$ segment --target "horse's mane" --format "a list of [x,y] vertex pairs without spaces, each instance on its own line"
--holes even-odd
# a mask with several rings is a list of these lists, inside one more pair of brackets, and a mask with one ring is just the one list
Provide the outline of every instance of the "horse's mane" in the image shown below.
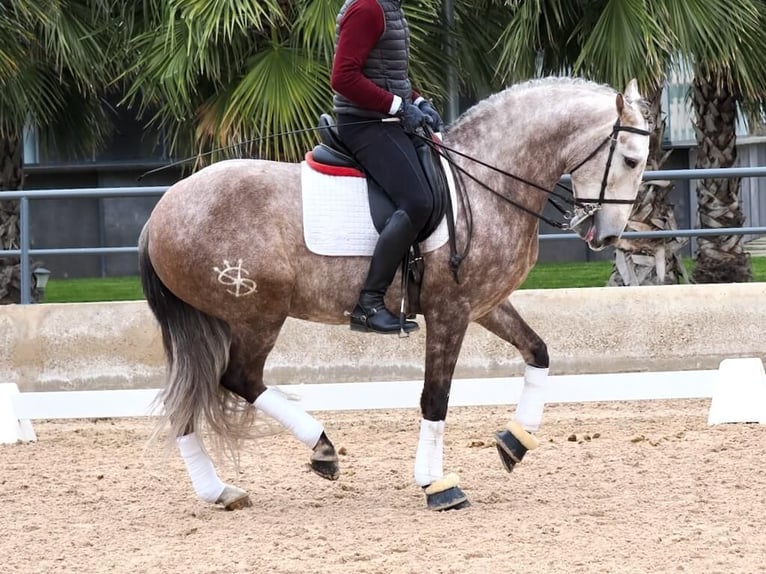
[[580,77],[560,76],[547,76],[547,77],[531,79],[524,82],[512,85],[499,93],[508,92],[519,91],[537,87],[565,85],[586,87],[598,91],[610,94],[616,93],[612,87],[606,84],[597,83]]
[[480,114],[490,108],[494,108],[507,98],[534,89],[544,87],[569,86],[586,88],[597,93],[610,94],[618,93],[610,86],[605,84],[601,84],[585,79],[577,77],[561,76],[549,76],[547,77],[531,79],[524,82],[512,85],[482,100],[467,110],[456,119],[455,124],[476,114]]

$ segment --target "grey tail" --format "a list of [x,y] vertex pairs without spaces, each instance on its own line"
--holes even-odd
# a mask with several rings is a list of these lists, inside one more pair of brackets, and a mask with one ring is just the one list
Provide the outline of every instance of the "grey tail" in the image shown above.
[[168,425],[173,438],[206,428],[212,435],[216,450],[223,450],[237,462],[240,441],[248,437],[256,409],[220,385],[221,378],[227,370],[232,337],[229,325],[224,321],[200,311],[180,299],[168,289],[157,274],[149,257],[148,233],[145,227],[139,240],[139,269],[143,291],[149,306],[161,329],[163,345],[167,361],[166,385],[157,398],[164,407],[155,436]]

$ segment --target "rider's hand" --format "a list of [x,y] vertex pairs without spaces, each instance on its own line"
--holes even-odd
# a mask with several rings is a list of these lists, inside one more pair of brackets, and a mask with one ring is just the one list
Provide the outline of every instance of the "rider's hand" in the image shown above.
[[426,124],[431,125],[431,118],[426,114],[417,106],[411,103],[403,102],[396,114],[396,116],[400,118],[401,123],[406,131],[412,132]]
[[434,132],[440,132],[443,126],[443,121],[439,114],[433,106],[428,100],[423,99],[418,105],[419,109],[427,115],[431,120],[430,124]]

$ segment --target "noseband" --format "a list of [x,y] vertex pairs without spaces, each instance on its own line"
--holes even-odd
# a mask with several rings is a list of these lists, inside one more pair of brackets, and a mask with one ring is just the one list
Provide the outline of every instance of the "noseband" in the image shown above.
[[609,152],[603,175],[599,196],[597,201],[590,201],[577,198],[579,204],[583,205],[583,212],[578,216],[573,217],[568,226],[572,228],[591,216],[605,204],[633,204],[635,200],[619,199],[609,199],[605,197],[608,177],[610,170],[614,153],[616,148],[618,133],[622,131],[646,136],[650,136],[652,132],[630,126],[622,126],[618,117],[613,127],[612,132],[584,159],[573,168],[569,173],[572,174],[593,158],[608,142],[610,143]]

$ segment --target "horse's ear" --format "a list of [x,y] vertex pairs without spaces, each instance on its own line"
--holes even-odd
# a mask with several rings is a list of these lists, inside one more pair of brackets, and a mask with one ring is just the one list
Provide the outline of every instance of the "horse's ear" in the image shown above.
[[617,93],[616,98],[616,104],[618,115],[622,115],[624,107],[625,107],[625,100],[622,94],[621,93]]
[[616,105],[618,114],[622,114],[624,107],[632,102],[639,102],[642,98],[638,90],[637,80],[634,78],[628,82],[623,94],[618,93],[616,99]]
[[637,79],[633,78],[628,83],[624,91],[625,96],[629,102],[633,101],[634,102],[643,99],[638,89]]

